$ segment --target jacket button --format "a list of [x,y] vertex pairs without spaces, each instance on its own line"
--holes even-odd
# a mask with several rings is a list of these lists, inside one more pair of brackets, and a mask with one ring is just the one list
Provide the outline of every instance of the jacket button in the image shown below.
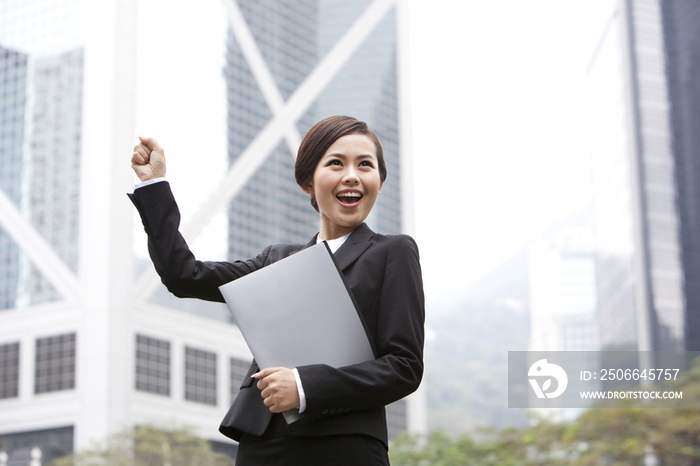
[[322,414],[328,414],[329,412],[329,410],[328,409],[324,409],[322,412]]
[[336,409],[335,408],[331,408],[330,410],[330,414],[334,414],[336,413]]
[[346,413],[350,412],[350,408],[348,407],[344,409],[345,414]]

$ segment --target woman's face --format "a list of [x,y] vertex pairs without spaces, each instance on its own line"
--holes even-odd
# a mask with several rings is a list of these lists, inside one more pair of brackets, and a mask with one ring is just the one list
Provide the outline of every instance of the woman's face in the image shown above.
[[363,223],[374,205],[381,190],[383,183],[380,178],[375,145],[370,138],[362,134],[349,134],[338,139],[327,150],[317,165],[311,182],[302,187],[306,193],[315,195],[321,217],[321,226],[320,231],[321,239],[328,240],[344,236]]

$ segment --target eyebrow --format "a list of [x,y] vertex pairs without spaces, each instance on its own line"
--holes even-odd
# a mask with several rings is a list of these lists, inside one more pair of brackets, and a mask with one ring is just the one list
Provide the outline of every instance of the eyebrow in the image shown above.
[[[330,153],[325,155],[324,154],[323,158],[336,157],[343,159],[347,159],[349,157],[342,153]],[[377,158],[374,155],[370,154],[361,154],[356,157],[356,158],[361,159],[373,159]]]

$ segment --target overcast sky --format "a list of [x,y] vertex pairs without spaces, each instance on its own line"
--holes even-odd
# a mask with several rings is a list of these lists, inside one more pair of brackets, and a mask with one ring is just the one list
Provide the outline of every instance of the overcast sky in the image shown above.
[[[611,0],[562,1],[558,0],[409,0],[411,69],[416,209],[416,235],[420,249],[427,297],[433,297],[452,289],[464,287],[531,241],[548,226],[585,206],[590,199],[590,180],[586,142],[585,69],[595,45],[603,29]],[[221,0],[176,4],[162,0],[139,0],[139,68],[137,132],[156,136],[165,148],[169,161],[168,174],[185,219],[204,201],[213,182],[212,173],[225,173],[226,165],[224,85],[220,75],[224,60],[226,18]],[[221,213],[207,229],[208,233],[191,245],[197,254],[206,259],[225,256],[224,217]],[[198,93],[177,93],[182,87],[199,89]],[[161,92],[166,82],[175,91]]]
[[611,1],[511,0],[490,1],[410,0],[414,144],[416,175],[417,235],[421,249],[427,296],[433,296],[450,289],[463,287],[512,255],[552,224],[584,207],[590,200],[590,180],[586,130],[585,77],[586,66],[604,26]]

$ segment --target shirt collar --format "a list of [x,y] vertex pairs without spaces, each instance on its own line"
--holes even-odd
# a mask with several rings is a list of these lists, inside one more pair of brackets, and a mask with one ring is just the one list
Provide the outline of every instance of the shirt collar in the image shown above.
[[[342,245],[347,239],[350,235],[351,233],[339,238],[331,240],[326,240],[327,243],[332,253],[335,253]],[[318,244],[319,242],[324,241],[320,239],[320,235],[317,235],[316,243]]]

